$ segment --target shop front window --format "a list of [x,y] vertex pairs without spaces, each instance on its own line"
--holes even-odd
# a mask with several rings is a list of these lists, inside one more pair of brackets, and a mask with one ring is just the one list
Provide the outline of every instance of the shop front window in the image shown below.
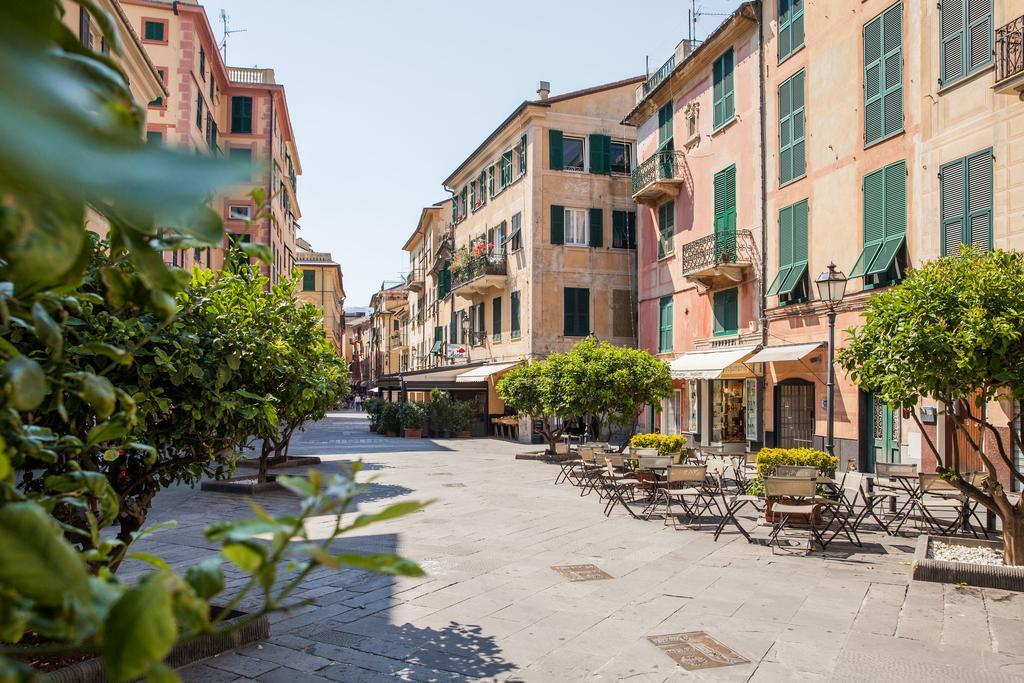
[[742,442],[746,440],[745,426],[747,421],[745,389],[743,380],[715,380],[712,386],[712,403],[713,407],[712,422],[712,441],[721,443]]

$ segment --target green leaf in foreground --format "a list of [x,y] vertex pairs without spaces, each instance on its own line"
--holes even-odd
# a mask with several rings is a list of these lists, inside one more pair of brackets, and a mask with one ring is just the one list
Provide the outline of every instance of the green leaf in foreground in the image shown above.
[[104,624],[102,656],[106,674],[116,681],[125,681],[145,674],[155,662],[163,660],[172,649],[177,639],[177,628],[172,607],[172,598],[165,576],[160,573],[152,573],[138,584],[125,592],[112,608]]
[[9,586],[18,593],[43,605],[60,606],[68,595],[84,595],[88,593],[88,576],[85,566],[73,548],[57,530],[56,522],[38,505],[26,502],[0,505],[0,548],[4,557],[0,564],[0,586]]
[[4,366],[2,371],[7,397],[8,406],[19,411],[30,411],[35,409],[42,403],[46,393],[46,378],[41,366],[35,361],[24,356],[18,356],[8,361]]

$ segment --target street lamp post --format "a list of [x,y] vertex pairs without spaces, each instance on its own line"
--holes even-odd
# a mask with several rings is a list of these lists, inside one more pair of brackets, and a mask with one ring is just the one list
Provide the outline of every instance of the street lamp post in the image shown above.
[[834,455],[834,410],[835,380],[834,363],[836,310],[844,297],[848,279],[842,271],[837,270],[834,263],[830,263],[825,271],[818,276],[815,281],[820,299],[824,302],[828,310],[827,314],[829,327],[828,340],[828,371],[827,394],[827,440],[825,446],[826,450],[830,455]]

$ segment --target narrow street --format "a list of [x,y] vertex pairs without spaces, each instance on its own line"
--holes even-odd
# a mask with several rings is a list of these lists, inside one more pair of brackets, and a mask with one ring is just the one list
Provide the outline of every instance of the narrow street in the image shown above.
[[[369,511],[405,498],[437,501],[411,517],[375,525],[337,543],[335,547],[367,552],[394,551],[421,563],[429,576],[421,579],[394,579],[353,571],[317,571],[298,594],[314,603],[299,614],[275,616],[270,641],[216,657],[182,670],[185,680],[209,682],[241,680],[277,681],[494,680],[553,681],[586,680],[838,680],[1012,681],[1024,675],[1024,598],[1016,593],[919,582],[907,585],[914,538],[869,537],[863,550],[835,543],[826,554],[786,554],[746,543],[735,533],[713,542],[710,528],[675,530],[658,519],[638,522],[619,510],[606,520],[595,495],[581,498],[575,488],[552,485],[557,470],[540,462],[514,460],[522,446],[494,440],[406,440],[370,434],[363,414],[335,413],[297,437],[292,453],[321,455],[323,472],[337,471],[342,463],[363,458],[366,474],[376,477],[359,505]],[[179,526],[158,532],[138,544],[183,569],[214,549],[200,534],[205,522],[251,516],[244,497],[181,487],[158,496],[150,523],[176,518]],[[687,672],[646,638],[703,630],[749,663]],[[551,567],[591,564],[610,575],[610,579],[572,582]],[[287,512],[295,503],[289,492],[261,494],[258,500],[273,513]],[[145,571],[135,563],[126,572]]]

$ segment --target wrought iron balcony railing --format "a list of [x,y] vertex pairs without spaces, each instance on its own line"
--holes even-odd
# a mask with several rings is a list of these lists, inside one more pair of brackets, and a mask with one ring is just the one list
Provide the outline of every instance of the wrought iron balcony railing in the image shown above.
[[1024,73],[1024,15],[997,29],[995,33],[996,81],[999,82]]
[[663,81],[665,80],[675,67],[676,58],[674,53],[656,72],[648,77],[636,90],[636,103],[638,104]]
[[682,245],[681,250],[681,268],[684,275],[695,273],[721,265],[736,263],[747,260],[739,247],[753,238],[750,230],[728,230],[718,232]]
[[452,267],[452,286],[453,290],[486,276],[491,275],[505,276],[507,272],[507,263],[504,255],[482,255],[480,256],[471,256],[466,264],[457,264]]
[[632,188],[634,196],[648,186],[659,181],[681,179],[684,166],[684,152],[672,150],[663,150],[653,155],[638,166],[632,173]]

